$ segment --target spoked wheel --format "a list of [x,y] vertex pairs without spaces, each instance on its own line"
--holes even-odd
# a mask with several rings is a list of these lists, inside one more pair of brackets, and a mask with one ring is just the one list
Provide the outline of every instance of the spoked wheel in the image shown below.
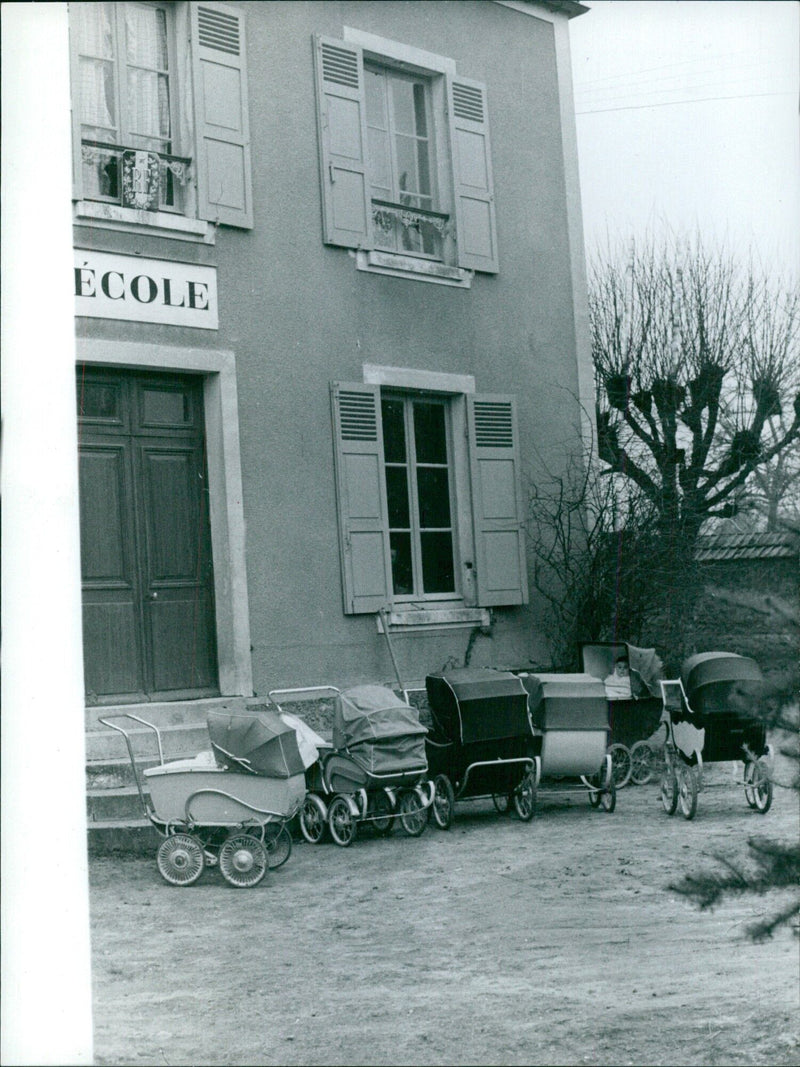
[[770,809],[773,797],[773,784],[767,770],[762,761],[749,761],[745,769],[745,794],[749,805],[755,810],[762,814],[766,814]]
[[434,795],[431,807],[431,814],[436,826],[443,830],[448,830],[451,826],[453,821],[455,800],[453,787],[448,777],[441,773],[434,779]]
[[264,845],[266,849],[269,869],[276,869],[282,866],[290,857],[292,850],[292,839],[290,831],[286,825],[277,826],[269,824],[265,827],[264,840]]
[[687,820],[693,819],[696,813],[698,797],[698,786],[697,775],[694,767],[688,764],[684,764],[679,767],[678,778],[679,804],[682,813]]
[[399,805],[400,819],[404,830],[409,836],[418,837],[424,832],[427,824],[427,812],[422,800],[417,792],[412,790],[405,793],[401,796]]
[[530,821],[535,814],[537,794],[537,788],[533,773],[528,772],[512,795],[511,799],[514,810],[519,819],[526,822]]
[[177,833],[169,836],[161,844],[157,853],[157,866],[162,877],[170,884],[178,886],[188,886],[194,884],[202,875],[205,865],[204,851],[199,842],[189,834]]
[[336,844],[342,847],[348,847],[355,840],[357,829],[357,824],[346,798],[342,796],[336,796],[329,807],[328,816],[328,825],[332,838]]
[[326,810],[324,804],[316,795],[308,793],[305,798],[299,814],[300,827],[303,838],[310,844],[318,844],[323,840],[326,829]]
[[650,745],[643,741],[637,741],[630,750],[631,764],[630,780],[636,785],[645,785],[650,781],[653,775],[653,767],[655,755]]
[[224,879],[231,885],[237,888],[250,888],[260,883],[266,874],[269,865],[267,851],[258,839],[248,834],[237,833],[230,836],[223,845],[219,854],[219,866]]
[[667,767],[663,772],[660,783],[660,796],[663,807],[667,814],[671,816],[675,814],[678,804],[678,782],[676,774],[671,768]]
[[613,780],[617,789],[621,789],[629,782],[632,772],[632,757],[631,752],[625,744],[615,743],[608,748],[608,753],[611,757]]
[[385,791],[381,791],[372,798],[371,824],[378,835],[386,836],[391,832],[395,822],[394,808],[390,797]]
[[600,795],[600,804],[605,812],[611,813],[615,810],[616,804],[616,793],[617,787],[613,779],[610,784]]
[[492,797],[493,803],[497,811],[501,814],[505,814],[509,813],[511,805],[511,797],[507,794],[493,794]]

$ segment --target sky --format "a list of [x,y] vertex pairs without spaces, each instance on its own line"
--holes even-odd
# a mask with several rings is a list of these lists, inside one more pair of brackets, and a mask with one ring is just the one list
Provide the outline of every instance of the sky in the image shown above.
[[795,0],[588,0],[589,12],[570,20],[570,35],[582,200],[587,253],[648,233],[695,234],[738,255],[750,255],[778,273],[800,276],[800,4]]

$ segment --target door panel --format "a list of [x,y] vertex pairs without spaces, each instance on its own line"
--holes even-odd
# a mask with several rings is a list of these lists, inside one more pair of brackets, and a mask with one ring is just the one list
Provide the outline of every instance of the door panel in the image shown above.
[[202,383],[198,378],[89,370],[79,375],[81,527],[84,615],[84,652],[88,702],[108,702],[189,697],[217,692],[215,622],[202,411]]

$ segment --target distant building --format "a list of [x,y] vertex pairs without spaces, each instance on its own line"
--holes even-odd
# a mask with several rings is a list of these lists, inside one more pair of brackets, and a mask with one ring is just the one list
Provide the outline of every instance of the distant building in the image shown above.
[[538,603],[529,598],[525,486],[535,453],[557,468],[581,442],[581,404],[591,379],[567,21],[585,9],[572,2],[71,3],[70,16],[73,79],[75,284],[81,465],[81,521],[87,705],[262,696],[272,687],[393,680],[393,667],[377,613],[388,610],[399,665],[408,683],[449,662],[463,662],[469,642],[484,663],[527,663],[547,656]]

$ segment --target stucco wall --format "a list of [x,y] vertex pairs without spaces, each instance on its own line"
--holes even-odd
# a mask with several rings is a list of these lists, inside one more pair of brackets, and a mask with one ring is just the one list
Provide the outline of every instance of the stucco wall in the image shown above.
[[[221,227],[214,246],[77,228],[75,245],[218,266],[219,332],[79,319],[78,336],[232,350],[236,357],[254,687],[261,695],[274,686],[391,679],[393,666],[373,618],[343,615],[328,381],[361,381],[364,362],[473,375],[479,392],[517,394],[524,481],[536,450],[557,466],[568,449],[578,447],[577,371],[564,171],[553,25],[504,6],[483,2],[393,3],[263,3],[238,5],[246,9],[255,227],[251,232]],[[500,267],[498,276],[476,274],[470,290],[356,272],[351,253],[322,244],[312,33],[341,37],[345,25],[453,58],[460,75],[486,82],[491,129]],[[496,609],[492,636],[475,641],[473,663],[540,663],[546,656],[534,601],[528,609]],[[415,679],[451,660],[463,661],[469,630],[394,638],[402,671]]]

